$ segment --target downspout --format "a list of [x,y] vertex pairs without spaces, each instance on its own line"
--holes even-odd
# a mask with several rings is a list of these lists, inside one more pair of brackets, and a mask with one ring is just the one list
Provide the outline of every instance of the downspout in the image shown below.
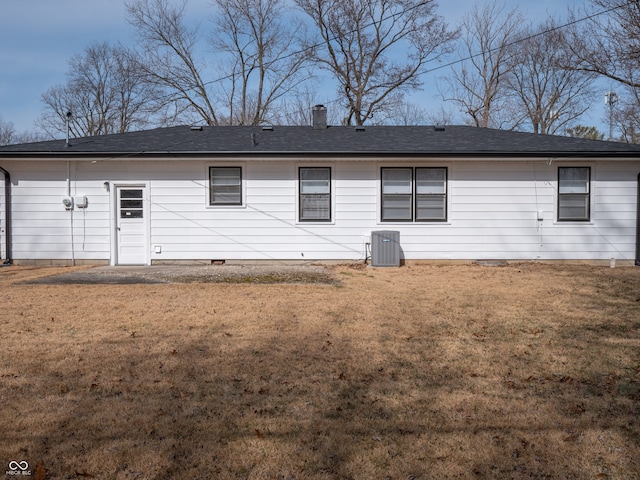
[[6,258],[1,265],[10,265],[12,262],[12,233],[11,229],[12,223],[12,218],[11,214],[12,210],[11,205],[11,180],[9,172],[0,166],[0,172],[2,172],[4,176],[5,187],[4,189],[5,221],[6,225],[5,227],[6,249]]
[[636,248],[635,265],[640,267],[640,172],[637,178],[637,197],[636,220]]

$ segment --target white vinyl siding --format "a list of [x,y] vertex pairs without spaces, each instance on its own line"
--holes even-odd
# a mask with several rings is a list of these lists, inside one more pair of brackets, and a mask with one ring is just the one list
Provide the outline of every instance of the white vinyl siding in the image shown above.
[[[258,159],[242,158],[243,208],[220,208],[209,206],[209,167],[216,165],[213,159],[193,160],[181,157],[174,160],[115,160],[70,162],[70,195],[87,195],[89,207],[66,212],[61,202],[67,194],[67,161],[5,160],[1,165],[12,174],[13,256],[17,262],[41,261],[69,263],[73,253],[76,261],[110,261],[116,184],[145,184],[148,196],[149,256],[151,262],[230,260],[244,261],[303,260],[363,261],[367,255],[366,242],[373,230],[398,229],[404,260],[475,260],[482,259],[535,260],[634,260],[637,183],[640,161],[591,160],[590,222],[557,222],[558,166],[555,160],[550,166],[547,159],[448,159],[446,173],[446,222],[381,222],[381,168],[396,165],[400,169],[443,168],[439,159],[416,160],[407,166],[403,158],[391,161],[335,159],[331,162],[311,164],[311,168],[325,168],[330,163],[331,222],[299,222],[300,166],[310,166],[287,158]],[[443,195],[436,186],[432,184],[413,185],[418,195]],[[233,166],[234,159],[223,159],[220,166]],[[577,158],[575,166],[585,165]]]
[[78,263],[85,261],[100,261],[107,264],[110,253],[110,194],[105,185],[105,180],[114,176],[114,164],[109,166],[100,162],[72,162],[70,169],[71,196],[82,195],[88,197],[88,208],[66,211],[61,200],[67,196],[67,162],[49,161],[7,163],[3,166],[11,173],[12,181],[16,181],[12,188],[12,247],[14,260],[34,261],[43,260],[51,264],[68,264],[73,256]]

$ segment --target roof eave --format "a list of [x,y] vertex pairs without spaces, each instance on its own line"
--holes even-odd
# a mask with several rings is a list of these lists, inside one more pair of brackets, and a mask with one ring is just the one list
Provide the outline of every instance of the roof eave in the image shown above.
[[592,151],[539,151],[533,152],[511,151],[404,151],[300,151],[253,151],[239,150],[237,151],[115,151],[111,152],[63,151],[42,151],[38,152],[16,151],[0,151],[0,159],[24,158],[68,158],[93,160],[97,158],[120,159],[140,158],[212,157],[294,157],[304,156],[331,157],[401,157],[410,158],[423,157],[484,159],[491,158],[511,159],[516,158],[610,158],[634,160],[640,160],[640,152]]

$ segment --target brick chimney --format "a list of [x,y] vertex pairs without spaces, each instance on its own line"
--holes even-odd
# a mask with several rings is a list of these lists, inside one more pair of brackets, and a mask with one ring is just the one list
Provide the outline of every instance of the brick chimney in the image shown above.
[[312,110],[312,125],[313,129],[327,129],[327,112],[326,108],[322,105],[315,105]]

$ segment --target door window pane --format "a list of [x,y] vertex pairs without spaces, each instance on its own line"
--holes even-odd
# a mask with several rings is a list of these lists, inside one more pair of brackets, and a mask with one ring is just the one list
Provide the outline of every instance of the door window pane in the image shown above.
[[120,197],[119,201],[120,213],[120,218],[143,218],[143,191],[140,189],[119,189]]

